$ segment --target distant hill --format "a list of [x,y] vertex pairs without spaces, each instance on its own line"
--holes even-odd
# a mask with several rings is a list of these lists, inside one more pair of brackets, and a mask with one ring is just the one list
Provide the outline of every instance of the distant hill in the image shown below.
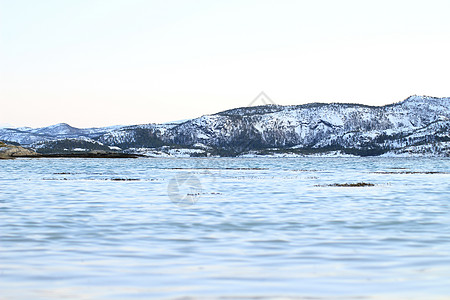
[[237,108],[181,122],[164,124],[152,124],[80,129],[64,123],[41,128],[0,128],[0,140],[19,143],[42,152],[57,152],[63,149],[105,150],[109,149],[131,153],[141,153],[158,156],[176,155],[189,156],[234,156],[246,154],[263,155],[302,155],[326,153],[331,151],[362,156],[383,155],[407,155],[450,156],[450,98],[439,98],[424,96],[412,96],[403,101],[385,106],[370,106],[357,104],[327,103],[315,103],[293,106],[269,105]]

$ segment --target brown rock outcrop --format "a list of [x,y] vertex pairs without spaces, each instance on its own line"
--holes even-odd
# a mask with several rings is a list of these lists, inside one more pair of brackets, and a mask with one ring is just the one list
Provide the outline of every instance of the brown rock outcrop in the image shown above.
[[18,157],[27,157],[38,156],[38,154],[34,151],[27,149],[24,148],[20,146],[9,145],[2,142],[0,142],[0,159],[10,159]]

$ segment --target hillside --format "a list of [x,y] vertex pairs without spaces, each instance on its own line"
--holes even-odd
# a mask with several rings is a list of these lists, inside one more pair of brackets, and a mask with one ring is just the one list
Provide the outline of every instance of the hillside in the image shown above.
[[385,106],[371,106],[355,104],[329,103],[315,103],[293,106],[270,105],[238,108],[200,117],[177,124],[152,124],[81,129],[72,127],[67,124],[59,124],[42,128],[14,128],[0,129],[0,140],[17,143],[35,149],[39,152],[66,149],[67,151],[102,150],[112,149],[129,153],[142,153],[151,155],[200,156],[214,155],[229,156],[248,154],[296,155],[321,153],[335,151],[344,154],[365,155],[409,155],[450,156],[450,98],[439,98],[424,96],[412,96],[403,101]]

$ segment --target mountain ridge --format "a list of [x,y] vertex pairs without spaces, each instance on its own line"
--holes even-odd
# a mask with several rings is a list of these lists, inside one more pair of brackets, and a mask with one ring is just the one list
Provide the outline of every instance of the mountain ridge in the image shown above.
[[330,151],[340,151],[344,153],[358,155],[375,155],[412,153],[433,156],[450,156],[450,98],[443,98],[413,95],[399,102],[380,106],[373,106],[355,103],[311,103],[299,105],[267,105],[235,108],[177,123],[129,125],[94,128],[78,128],[62,123],[36,129],[28,128],[24,130],[5,128],[0,129],[0,140],[15,142],[39,151],[52,151],[51,146],[60,143],[68,146],[56,148],[74,151],[70,144],[78,144],[77,149],[138,152],[150,155],[170,154],[177,149],[186,149],[185,153],[195,156],[207,156],[212,155],[225,156],[291,153],[299,155]]

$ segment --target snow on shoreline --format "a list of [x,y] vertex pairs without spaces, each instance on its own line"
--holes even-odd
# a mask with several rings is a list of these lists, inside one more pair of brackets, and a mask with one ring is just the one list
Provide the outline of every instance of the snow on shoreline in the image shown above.
[[328,152],[309,154],[285,153],[277,153],[265,154],[251,153],[247,153],[237,156],[240,157],[244,158],[263,157],[280,157],[280,158],[284,157],[288,158],[305,157],[360,157],[353,155],[344,153],[340,151],[330,151]]

